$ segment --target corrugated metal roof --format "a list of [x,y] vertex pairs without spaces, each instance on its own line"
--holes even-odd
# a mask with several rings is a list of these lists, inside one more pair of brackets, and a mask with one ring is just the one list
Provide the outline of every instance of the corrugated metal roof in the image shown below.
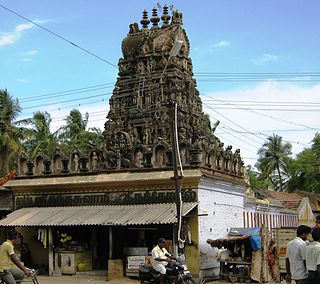
[[[4,219],[0,220],[0,226],[62,226],[85,225],[137,225],[160,224],[168,224],[176,222],[176,207],[175,203],[170,203],[166,204],[154,204],[132,205],[87,206],[63,207],[49,207],[25,208],[19,209],[11,213]],[[182,215],[184,216],[197,206],[196,202],[191,203],[183,203],[182,210]]]

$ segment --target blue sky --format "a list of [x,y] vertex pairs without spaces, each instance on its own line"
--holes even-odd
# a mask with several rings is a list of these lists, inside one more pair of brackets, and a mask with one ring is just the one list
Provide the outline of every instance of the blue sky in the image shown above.
[[[183,23],[191,44],[190,56],[193,63],[195,76],[203,102],[204,111],[210,114],[212,122],[221,121],[216,133],[226,144],[239,148],[247,164],[254,164],[257,150],[272,133],[282,136],[284,140],[292,143],[294,155],[310,145],[311,140],[319,129],[320,91],[320,47],[319,18],[320,2],[316,0],[250,0],[227,1],[223,0],[190,1],[184,0],[167,2],[151,1],[55,0],[0,0],[1,5],[31,20],[59,36],[55,36],[0,6],[0,88],[7,88],[11,95],[19,99],[23,108],[22,118],[31,116],[33,111],[46,110],[53,116],[52,129],[56,129],[64,123],[63,119],[73,107],[83,112],[89,111],[90,125],[102,128],[108,111],[108,101],[117,77],[117,63],[121,55],[121,42],[128,32],[129,23],[140,22],[144,8],[151,14],[151,10],[157,3],[171,5],[183,13]],[[102,60],[68,43],[73,43],[97,56]],[[69,90],[77,90],[73,95]]]

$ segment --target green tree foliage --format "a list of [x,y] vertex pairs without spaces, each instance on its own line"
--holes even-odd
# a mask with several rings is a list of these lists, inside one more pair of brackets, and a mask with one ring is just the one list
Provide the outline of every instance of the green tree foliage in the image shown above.
[[16,156],[21,152],[22,147],[20,141],[22,134],[19,128],[15,125],[15,121],[18,116],[21,112],[21,108],[19,103],[17,99],[13,99],[13,97],[8,93],[7,89],[0,89],[0,176],[4,175],[9,171],[9,167],[13,169],[13,161]]
[[60,138],[65,147],[61,148],[69,154],[75,149],[81,150],[79,152],[85,153],[89,152],[92,148],[100,148],[102,144],[102,135],[101,131],[97,128],[91,128],[87,130],[87,127],[89,119],[89,114],[87,113],[83,116],[79,110],[73,108],[65,120],[67,124],[60,129]]
[[267,138],[267,142],[264,143],[262,147],[258,151],[259,157],[256,166],[260,172],[260,178],[263,179],[269,180],[273,186],[274,189],[280,191],[285,191],[285,185],[288,179],[288,166],[290,162],[291,149],[292,147],[290,143],[282,143],[282,137],[274,134],[274,135]]
[[291,163],[289,167],[291,178],[288,183],[288,191],[300,190],[317,193],[320,193],[320,135],[318,132],[313,139],[311,148],[306,149],[299,153],[296,158]]
[[18,124],[24,126],[23,131],[24,135],[24,139],[23,143],[26,151],[30,157],[35,157],[38,151],[42,151],[45,155],[50,156],[58,144],[57,133],[51,133],[50,129],[50,125],[52,121],[51,117],[49,113],[45,111],[43,112],[38,111],[34,113],[32,118],[25,119],[18,122]]
[[263,179],[260,177],[260,173],[256,170],[250,165],[246,166],[245,175],[246,178],[249,182],[251,188],[253,189],[257,189],[268,190],[271,186],[272,188],[272,183],[268,180],[270,179]]
[[87,129],[89,115],[87,113],[83,116],[78,109],[73,109],[65,119],[66,125],[61,127],[56,132],[52,133],[50,129],[52,120],[50,114],[44,110],[44,112],[38,111],[34,113],[33,117],[17,121],[16,119],[21,112],[21,108],[18,100],[12,98],[6,89],[0,90],[0,176],[6,175],[8,171],[15,168],[15,163],[22,151],[26,152],[29,157],[34,157],[40,151],[50,159],[54,151],[57,146],[68,156],[73,150],[78,149],[85,155],[94,149],[101,149],[103,136],[100,128],[91,128]]

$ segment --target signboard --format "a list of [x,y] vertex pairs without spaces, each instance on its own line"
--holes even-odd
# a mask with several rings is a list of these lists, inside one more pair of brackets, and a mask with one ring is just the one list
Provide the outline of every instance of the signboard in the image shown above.
[[[58,195],[54,194],[40,195],[33,195],[15,196],[15,209],[26,207],[41,207],[64,206],[74,206],[97,205],[121,205],[140,204],[163,203],[174,203],[176,199],[174,190],[168,190],[166,191],[146,191],[124,192],[119,192],[115,193],[113,192],[90,194],[70,194]],[[197,193],[189,188],[188,190],[182,190],[181,196],[183,202],[197,202]]]

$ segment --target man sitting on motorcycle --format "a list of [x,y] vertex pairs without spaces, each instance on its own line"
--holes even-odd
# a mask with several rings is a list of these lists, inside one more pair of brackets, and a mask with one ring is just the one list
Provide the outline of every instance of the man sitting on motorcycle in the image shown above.
[[164,279],[166,272],[166,266],[168,265],[168,261],[175,258],[168,253],[168,252],[165,248],[166,244],[166,240],[163,238],[159,238],[158,243],[158,245],[154,247],[152,251],[153,267],[156,271],[160,272],[160,284],[164,284]]

